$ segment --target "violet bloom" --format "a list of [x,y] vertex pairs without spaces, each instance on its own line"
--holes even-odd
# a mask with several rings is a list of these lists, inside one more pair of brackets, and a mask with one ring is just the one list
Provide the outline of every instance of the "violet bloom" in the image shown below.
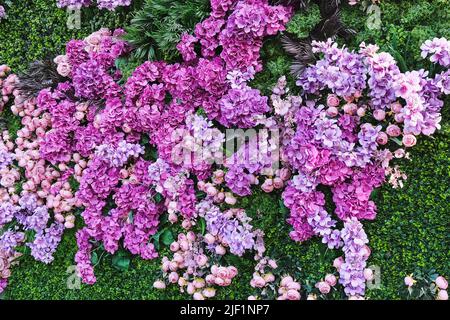
[[31,249],[31,255],[38,261],[48,264],[54,260],[53,255],[57,248],[61,240],[62,234],[64,230],[63,224],[58,223],[54,223],[49,227],[44,230],[40,230],[37,234],[33,242],[27,244]]

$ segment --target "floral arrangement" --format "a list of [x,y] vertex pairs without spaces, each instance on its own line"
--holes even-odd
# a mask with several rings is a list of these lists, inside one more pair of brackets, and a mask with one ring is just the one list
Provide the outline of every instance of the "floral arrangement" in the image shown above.
[[[61,8],[66,7],[70,9],[79,9],[82,7],[87,7],[92,5],[93,4],[93,0],[57,0],[57,6]],[[112,11],[114,11],[117,7],[122,6],[130,6],[131,2],[131,0],[97,0],[97,4],[98,8],[102,9],[106,9]]]
[[[251,86],[251,81],[263,68],[260,53],[265,37],[282,32],[293,13],[293,6],[271,5],[265,0],[211,0],[211,15],[196,25],[193,34],[184,33],[177,47],[182,57],[181,62],[148,61],[137,67],[126,81],[115,61],[131,53],[131,46],[123,39],[124,31],[101,29],[84,39],[67,42],[65,54],[46,64],[34,65],[34,71],[17,76],[6,66],[0,66],[0,112],[8,108],[23,125],[15,135],[4,129],[0,141],[0,292],[4,290],[13,265],[17,263],[27,247],[35,260],[49,264],[65,230],[74,227],[78,214],[85,224],[76,233],[78,251],[75,256],[78,274],[86,285],[96,283],[93,252],[100,248],[113,255],[124,249],[146,260],[158,258],[160,236],[171,250],[170,256],[163,256],[160,277],[152,285],[161,291],[172,283],[197,300],[215,297],[217,288],[230,285],[240,272],[226,257],[253,253],[255,265],[250,285],[255,291],[248,299],[300,300],[302,288],[301,281],[278,266],[276,258],[267,254],[263,231],[253,226],[251,217],[242,209],[235,206],[239,197],[251,195],[256,186],[267,193],[280,191],[284,205],[289,211],[290,236],[294,241],[303,242],[317,235],[329,249],[342,250],[342,255],[333,262],[336,272],[327,274],[308,290],[307,299],[323,298],[340,285],[349,299],[363,299],[367,283],[375,277],[367,265],[371,251],[362,221],[376,218],[376,205],[371,199],[372,192],[386,182],[397,188],[407,178],[395,162],[409,157],[408,151],[421,135],[430,136],[440,129],[442,97],[449,94],[450,43],[444,38],[429,40],[421,47],[423,57],[435,64],[433,74],[424,70],[401,72],[393,57],[374,46],[362,43],[357,53],[328,40],[310,42],[307,62],[296,72],[299,95],[290,94],[286,77],[281,77],[268,98]],[[235,148],[227,149],[226,129],[255,129],[263,130]],[[446,300],[447,281],[442,276],[434,279],[437,289],[432,293]],[[129,5],[130,1],[97,1],[99,7],[112,9],[119,5]],[[58,5],[77,7],[90,5],[92,1],[59,1]],[[325,190],[329,191],[335,207],[334,214],[326,210]],[[183,229],[175,239],[167,228],[175,224]],[[411,288],[415,281],[405,279],[405,284]],[[45,88],[38,81],[45,78]]]

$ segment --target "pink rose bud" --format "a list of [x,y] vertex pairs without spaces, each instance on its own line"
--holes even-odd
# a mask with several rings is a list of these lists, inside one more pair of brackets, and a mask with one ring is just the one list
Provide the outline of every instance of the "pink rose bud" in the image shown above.
[[178,217],[176,213],[172,212],[170,212],[168,216],[168,221],[173,224],[177,222],[178,221]]
[[391,104],[391,109],[394,113],[398,113],[401,112],[402,108],[403,108],[401,104],[399,102],[395,102]]
[[356,104],[352,103],[348,103],[343,106],[343,109],[346,114],[350,114],[351,115],[355,114],[358,108]]
[[362,118],[363,117],[364,117],[366,113],[366,109],[362,107],[361,107],[357,109],[357,115]]
[[211,186],[207,188],[206,192],[208,195],[213,197],[214,196],[218,193],[218,190],[213,186]]
[[262,277],[258,276],[254,278],[255,282],[253,283],[255,283],[255,287],[259,288],[263,288],[266,284],[266,282]]
[[411,134],[407,134],[403,136],[402,141],[402,142],[405,146],[406,147],[412,147],[416,144],[417,140],[415,136]]
[[217,291],[213,288],[205,288],[202,292],[203,296],[207,298],[213,298],[215,296],[216,292]]
[[170,246],[170,250],[173,252],[174,252],[178,251],[180,247],[178,242],[172,242]]
[[289,300],[300,300],[300,293],[298,291],[294,290],[288,290],[288,292],[286,294],[286,298]]
[[187,239],[192,242],[196,240],[196,236],[194,232],[190,231],[186,234]]
[[446,290],[448,288],[448,284],[447,280],[443,277],[442,276],[438,276],[435,281],[436,285],[441,289]]
[[389,136],[393,137],[397,137],[401,134],[401,130],[397,125],[393,124],[392,124],[387,127],[386,132]]
[[373,270],[369,268],[365,268],[367,269],[364,269],[364,278],[368,281],[372,281],[374,277],[373,272]]
[[212,234],[208,233],[206,234],[205,234],[204,238],[206,243],[209,244],[213,244],[216,240],[216,239]]
[[445,290],[441,290],[438,292],[437,299],[437,300],[441,300],[444,301],[448,300],[448,292]]
[[334,287],[336,285],[337,281],[337,279],[335,275],[331,274],[327,274],[325,277],[325,281],[332,287]]
[[194,294],[195,290],[196,290],[195,286],[191,283],[190,282],[187,286],[186,290],[188,294],[192,294],[190,295]]
[[331,289],[330,285],[326,282],[325,281],[321,281],[316,284],[316,289],[317,287],[322,294],[327,294],[329,293]]
[[182,228],[186,230],[190,229],[192,226],[192,225],[191,221],[186,219],[187,220],[183,220],[182,223]]
[[225,203],[230,204],[228,205],[232,205],[236,204],[236,200],[237,201],[235,197],[233,196],[229,196],[228,194],[225,198]]
[[291,175],[291,171],[287,168],[282,168],[281,170],[280,168],[279,174],[280,178],[284,181],[286,181],[290,179]]
[[339,106],[340,102],[339,98],[334,94],[329,94],[327,97],[327,106],[330,107],[335,107]]
[[388,138],[387,134],[383,132],[379,132],[377,136],[376,141],[379,145],[384,145],[388,142]]
[[326,114],[330,117],[336,117],[339,113],[338,109],[335,107],[330,107],[326,110]]
[[179,278],[179,275],[175,272],[171,272],[168,277],[168,281],[171,283],[177,283]]
[[414,285],[415,281],[412,277],[413,276],[407,276],[404,278],[404,282],[406,286],[411,287]]
[[206,265],[208,261],[208,257],[207,259],[206,255],[202,254],[197,256],[196,257],[196,263],[201,267]]
[[273,282],[275,280],[275,276],[271,273],[267,273],[269,274],[265,274],[264,277],[263,277],[266,282]]
[[268,264],[272,269],[276,269],[278,266],[275,260],[271,259],[268,260]]
[[215,283],[215,279],[216,277],[214,275],[210,274],[205,277],[205,281],[209,284],[211,284]]
[[398,123],[403,123],[404,121],[404,116],[401,114],[397,113],[396,115],[395,113],[394,120]]
[[157,289],[165,289],[166,287],[165,283],[163,281],[159,280],[158,280],[153,283],[153,287]]
[[229,276],[230,278],[234,278],[238,273],[238,272],[237,268],[233,266],[230,266],[226,269],[228,269]]
[[199,292],[195,292],[193,295],[193,299],[196,300],[205,300],[203,295]]
[[273,185],[276,189],[280,189],[283,188],[284,184],[284,181],[279,177],[275,177],[273,180]]
[[66,221],[64,224],[65,228],[70,229],[74,228],[74,223],[72,222]]
[[297,282],[293,281],[287,284],[287,288],[290,290],[299,290],[301,289],[301,285]]
[[386,112],[384,110],[378,109],[373,112],[373,114],[374,118],[379,121],[383,121],[384,120],[386,116]]
[[403,149],[397,149],[394,153],[394,157],[397,158],[403,158],[405,155],[405,150]]
[[218,244],[215,248],[215,253],[218,255],[225,255],[226,251],[226,250],[223,246],[219,245]]
[[186,240],[181,240],[183,241],[179,241],[179,245],[181,250],[184,251],[190,250],[189,249],[189,242]]
[[286,286],[290,283],[294,281],[292,277],[290,276],[286,276],[284,277],[283,277],[280,283],[281,286]]
[[339,270],[341,266],[344,262],[344,260],[342,256],[337,258],[333,260],[333,265],[339,272]]
[[201,278],[196,278],[193,282],[194,287],[197,289],[203,288],[205,285],[205,280]]
[[258,299],[254,296],[252,295],[247,298],[247,299],[253,301],[253,300],[257,300]]
[[268,193],[272,192],[274,188],[273,184],[273,180],[271,179],[266,179],[264,183],[261,185],[261,189],[265,192]]

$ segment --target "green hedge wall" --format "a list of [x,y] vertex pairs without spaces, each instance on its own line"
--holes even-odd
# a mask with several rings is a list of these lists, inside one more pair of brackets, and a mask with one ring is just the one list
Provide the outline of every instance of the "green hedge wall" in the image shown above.
[[[432,268],[446,276],[450,276],[448,230],[450,206],[450,141],[449,106],[448,101],[443,111],[443,130],[432,138],[420,138],[418,144],[411,153],[412,160],[402,164],[402,169],[408,174],[404,189],[393,189],[388,186],[382,187],[375,200],[378,207],[378,216],[374,222],[365,222],[372,252],[369,264],[381,267],[381,288],[368,290],[367,297],[373,299],[397,299],[406,298],[402,277],[417,270],[425,271]],[[56,255],[55,261],[50,265],[39,264],[27,256],[13,271],[9,287],[3,297],[7,299],[170,299],[187,298],[173,287],[163,292],[152,290],[152,284],[159,276],[159,261],[144,261],[138,258],[132,258],[130,271],[122,272],[111,267],[111,256],[104,256],[96,267],[97,283],[92,286],[82,285],[80,290],[68,290],[67,285],[67,268],[73,265],[76,246],[73,230],[66,233]],[[101,26],[124,26],[130,18],[130,12],[125,10],[116,15],[95,10],[83,10],[94,20],[83,21],[83,29],[75,32],[68,31],[65,26],[65,11],[56,8],[54,0],[44,1],[18,1],[14,8],[9,9],[9,20],[0,23],[0,62],[7,62],[16,70],[23,70],[28,62],[46,55],[62,52],[65,42],[73,37],[84,36]],[[403,56],[409,68],[429,67],[427,63],[420,59],[419,46],[424,40],[437,36],[450,37],[449,8],[446,0],[424,1],[394,1],[382,0],[382,30],[368,30],[365,24],[367,17],[358,7],[344,7],[343,17],[347,24],[360,32],[349,46],[356,49],[360,41],[379,44],[383,50]],[[333,271],[332,262],[339,252],[328,250],[316,239],[300,245],[290,240],[288,235],[290,228],[285,222],[287,214],[279,201],[280,195],[256,192],[254,196],[241,200],[239,204],[254,218],[254,225],[265,230],[268,252],[282,258],[280,264],[283,270],[293,272],[299,277],[304,288],[309,288],[326,273]],[[262,50],[266,69],[254,82],[254,86],[268,92],[268,85],[274,84],[279,76],[288,73],[289,59],[281,50],[277,39],[269,39]],[[244,298],[253,293],[249,285],[253,264],[250,256],[232,260],[241,273],[231,287],[220,289],[218,298]],[[302,37],[317,20],[317,10],[313,7],[307,13],[297,14],[287,30]],[[340,294],[335,292],[331,297],[342,298]]]

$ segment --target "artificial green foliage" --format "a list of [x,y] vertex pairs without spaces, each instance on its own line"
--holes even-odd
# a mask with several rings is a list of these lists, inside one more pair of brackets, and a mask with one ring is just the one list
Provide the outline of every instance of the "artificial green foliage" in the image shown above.
[[[442,130],[432,138],[421,138],[411,152],[411,161],[403,161],[401,167],[409,177],[403,189],[393,189],[387,184],[372,196],[378,208],[376,220],[364,223],[372,251],[368,264],[379,266],[381,270],[381,288],[367,290],[368,299],[405,299],[409,297],[403,279],[406,275],[431,273],[450,276],[449,253],[450,240],[448,234],[450,203],[450,108],[448,98],[443,111]],[[2,297],[6,299],[187,299],[187,295],[179,292],[175,285],[161,292],[152,288],[153,282],[161,277],[160,258],[152,261],[145,261],[137,257],[110,256],[99,249],[95,257],[97,282],[94,286],[82,285],[80,290],[68,288],[67,282],[73,281],[74,256],[77,250],[74,230],[69,230],[65,235],[52,264],[46,265],[35,261],[29,256],[21,258],[19,266],[14,268],[9,286]],[[370,30],[365,26],[366,14],[358,7],[345,6],[342,12],[344,23],[360,32],[348,46],[356,51],[359,42],[376,43],[383,49],[393,53],[393,49],[404,57],[409,69],[428,67],[428,63],[420,58],[420,45],[424,40],[438,36],[450,37],[447,0],[423,1],[405,1],[381,0],[382,18],[381,30]],[[290,226],[286,222],[289,213],[280,200],[280,194],[267,194],[256,190],[254,196],[240,199],[236,206],[244,208],[253,219],[252,224],[265,232],[267,254],[278,258],[279,273],[290,272],[298,278],[306,292],[314,290],[314,284],[330,272],[335,272],[331,262],[342,252],[328,249],[316,238],[302,244],[294,243],[289,237]],[[43,48],[50,43],[50,50],[61,50],[68,38],[76,36],[57,24],[59,11],[52,8],[54,27],[58,35],[50,42],[51,37],[46,38],[45,43],[38,41],[31,42],[41,46],[27,52],[13,49],[12,42],[22,42],[20,28],[12,29],[11,20],[0,23],[17,32],[8,35],[0,28],[0,44],[6,40],[7,50],[0,49],[0,57],[17,67],[24,68],[21,64],[45,56],[48,50]],[[257,76],[252,85],[267,95],[279,76],[288,73],[290,58],[282,52],[278,37],[267,39],[261,55],[265,70]],[[231,286],[219,289],[217,299],[245,299],[254,292],[249,283],[254,265],[251,254],[243,257],[234,257],[232,262],[240,271]],[[311,17],[302,20],[303,13],[298,13],[288,27],[288,31],[301,36],[314,21]],[[170,254],[166,244],[181,230],[174,230],[163,223],[162,233],[158,239],[160,246],[160,257]],[[134,59],[119,62],[125,79],[139,62]],[[30,19],[22,5],[24,12],[16,11],[16,19],[22,21]],[[8,117],[8,128],[17,130],[18,123]],[[343,298],[341,293],[334,291],[327,297],[337,299]],[[126,18],[121,17],[117,25],[126,25]],[[82,218],[77,216],[77,228],[82,227]],[[164,58],[173,54],[164,50],[161,54]],[[288,77],[293,90],[294,79]],[[43,23],[40,19],[30,18],[38,23]],[[84,36],[91,31],[88,27]],[[22,52],[18,58],[15,52]],[[331,205],[326,208],[332,211]]]
[[131,21],[130,26],[126,28],[127,34],[125,38],[136,48],[133,54],[136,59],[151,60],[162,59],[166,61],[172,61],[179,56],[176,47],[177,43],[180,41],[180,37],[183,32],[192,32],[196,24],[208,16],[210,11],[208,0],[188,0],[184,1],[162,0],[146,0],[141,10],[136,13]]

